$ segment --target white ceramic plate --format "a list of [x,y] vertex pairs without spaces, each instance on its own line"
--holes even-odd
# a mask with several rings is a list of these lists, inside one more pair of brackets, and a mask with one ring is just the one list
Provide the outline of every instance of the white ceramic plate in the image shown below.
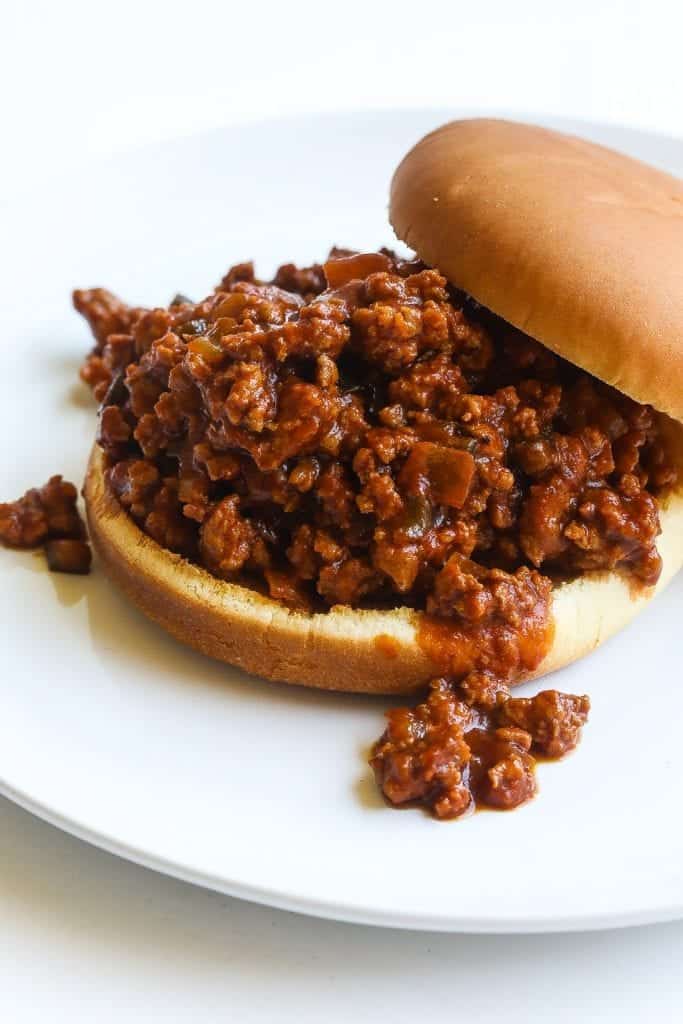
[[[365,763],[369,744],[381,730],[385,701],[323,694],[264,683],[183,649],[127,605],[98,571],[83,579],[48,574],[39,555],[0,551],[2,647],[0,675],[0,790],[31,811],[96,844],[157,869],[237,896],[324,916],[386,925],[462,931],[529,931],[598,927],[683,917],[683,832],[679,802],[683,772],[680,624],[683,577],[624,633],[589,659],[552,679],[555,686],[592,695],[593,713],[579,752],[563,763],[541,766],[538,799],[512,814],[485,813],[461,822],[437,823],[417,811],[391,812],[381,802]],[[178,290],[200,297],[233,261],[253,256],[265,273],[281,261],[318,259],[332,242],[368,248],[393,241],[386,220],[387,187],[392,169],[410,143],[454,112],[436,111],[314,118],[241,127],[139,151],[46,183],[40,194],[18,195],[3,210],[2,399],[0,403],[0,496],[11,498],[57,471],[80,482],[94,426],[94,406],[75,373],[89,341],[85,324],[69,309],[72,286],[106,285],[136,303],[164,303]],[[583,126],[584,133],[681,173],[683,144],[618,128]]]

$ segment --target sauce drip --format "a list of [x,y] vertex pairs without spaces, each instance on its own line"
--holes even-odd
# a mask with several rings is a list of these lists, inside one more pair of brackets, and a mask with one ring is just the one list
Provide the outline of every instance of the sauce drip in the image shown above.
[[[512,698],[507,683],[519,680],[539,666],[552,644],[554,632],[550,583],[542,577],[531,576],[519,585],[516,602],[495,601],[490,619],[479,624],[423,614],[417,640],[442,677],[432,681],[426,701],[413,708],[406,707],[389,710],[387,727],[373,748],[370,762],[385,798],[392,804],[422,804],[440,819],[457,818],[481,806],[507,811],[528,801],[536,792],[535,766],[538,756],[557,760],[575,747],[591,706],[587,698],[546,690],[531,698]],[[495,576],[484,583],[491,591],[499,584]]]

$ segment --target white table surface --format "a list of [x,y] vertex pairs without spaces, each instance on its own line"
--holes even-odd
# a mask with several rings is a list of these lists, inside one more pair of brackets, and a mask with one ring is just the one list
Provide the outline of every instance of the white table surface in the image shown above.
[[[628,123],[683,137],[680,43],[683,20],[680,1],[575,0],[571,5],[499,0],[478,4],[450,1],[324,4],[149,3],[121,0],[116,4],[25,2],[3,10],[0,86],[4,159],[0,163],[0,198],[39,184],[54,169],[143,143],[250,118],[319,110],[428,105],[562,115]],[[579,935],[500,937],[412,934],[315,921],[218,896],[135,867],[68,837],[0,799],[0,1018],[9,1022],[144,1020],[149,1021],[382,1021],[500,1019],[503,1000],[505,1021],[680,1021],[683,1017],[683,924]]]

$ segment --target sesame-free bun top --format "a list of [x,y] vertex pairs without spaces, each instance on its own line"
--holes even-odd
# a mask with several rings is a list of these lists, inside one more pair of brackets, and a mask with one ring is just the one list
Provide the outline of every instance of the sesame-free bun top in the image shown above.
[[480,303],[555,352],[638,401],[683,421],[683,182],[652,167],[588,141],[535,126],[502,120],[476,119],[450,122],[422,139],[405,157],[393,176],[389,217],[398,237]]

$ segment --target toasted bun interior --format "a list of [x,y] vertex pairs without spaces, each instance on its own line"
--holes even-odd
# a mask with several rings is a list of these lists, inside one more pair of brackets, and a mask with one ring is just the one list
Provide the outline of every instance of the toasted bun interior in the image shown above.
[[591,142],[538,127],[501,120],[477,119],[451,122],[426,136],[409,152],[398,167],[391,186],[390,218],[397,235],[422,257],[485,306],[565,358],[637,400],[683,421],[683,183],[670,175]]
[[[95,445],[91,455],[84,490],[91,539],[106,573],[137,607],[176,638],[203,653],[267,679],[331,690],[379,694],[407,694],[423,686],[437,671],[417,642],[421,613],[405,608],[386,611],[334,607],[328,613],[306,614],[294,611],[245,587],[223,581],[160,546],[140,530],[106,486],[102,451]],[[683,494],[673,494],[663,503],[661,513],[662,532],[658,546],[665,566],[657,588],[636,590],[628,580],[615,573],[590,574],[556,588],[553,601],[555,628],[554,644],[535,675],[552,671],[591,651],[627,623],[663,588],[683,563]],[[683,433],[672,425],[677,438]]]

